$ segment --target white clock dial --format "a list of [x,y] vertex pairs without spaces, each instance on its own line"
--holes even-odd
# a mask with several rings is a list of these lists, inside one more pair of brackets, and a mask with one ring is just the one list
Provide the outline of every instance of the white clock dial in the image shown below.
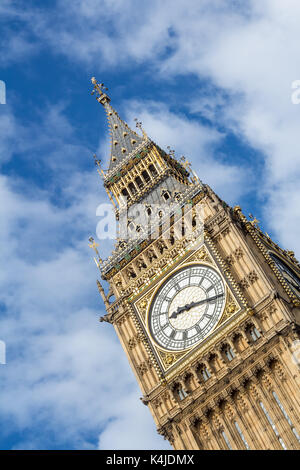
[[205,265],[198,264],[184,267],[168,278],[162,285],[157,292],[150,308],[148,320],[148,324],[151,335],[157,344],[168,350],[178,351],[191,347],[202,340],[210,333],[217,323],[221,316],[225,305],[225,289],[223,281],[220,275],[215,269]]

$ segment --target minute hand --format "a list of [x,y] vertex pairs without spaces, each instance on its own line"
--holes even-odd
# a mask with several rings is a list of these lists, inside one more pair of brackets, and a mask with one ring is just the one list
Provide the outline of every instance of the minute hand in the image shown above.
[[179,307],[177,311],[174,311],[170,317],[171,318],[175,318],[181,313],[184,311],[189,310],[194,307],[200,305],[204,304],[204,303],[212,301],[218,298],[223,296],[224,295],[223,293],[214,296],[210,298],[203,299],[197,302],[193,302],[184,306],[185,307]]
[[185,306],[185,310],[189,310],[194,307],[200,305],[204,304],[204,303],[212,301],[217,299],[218,298],[223,296],[223,293],[214,296],[210,298],[203,299],[197,302],[193,302]]

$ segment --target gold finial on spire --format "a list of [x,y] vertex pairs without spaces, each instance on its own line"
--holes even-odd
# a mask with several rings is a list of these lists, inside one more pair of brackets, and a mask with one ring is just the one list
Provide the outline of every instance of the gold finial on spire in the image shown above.
[[101,167],[101,159],[98,159],[96,154],[93,154],[94,162],[95,160],[95,165]]
[[180,159],[181,163],[182,161],[182,165],[185,169],[189,169],[187,170],[191,171],[191,162],[190,162],[185,158],[187,157],[182,156]]
[[105,174],[101,166],[101,159],[98,159],[96,154],[93,155],[95,166],[99,167],[97,169],[97,171],[98,173],[103,180],[105,176]]
[[250,222],[253,226],[258,227],[259,221],[257,218],[250,213],[249,216],[250,219],[252,219]]
[[94,249],[95,252],[97,256],[98,260],[94,257],[94,260],[98,268],[99,268],[103,261],[101,258],[97,248],[100,245],[96,243],[93,237],[90,237],[89,240],[91,244],[89,244],[89,247],[93,249]]
[[104,92],[108,90],[107,86],[106,88],[103,83],[98,83],[95,77],[93,77],[92,76],[91,81],[94,86],[94,87],[91,93],[92,95],[96,93],[97,95],[98,93],[97,100],[97,101],[103,105],[106,103],[110,102],[110,99],[106,93]]

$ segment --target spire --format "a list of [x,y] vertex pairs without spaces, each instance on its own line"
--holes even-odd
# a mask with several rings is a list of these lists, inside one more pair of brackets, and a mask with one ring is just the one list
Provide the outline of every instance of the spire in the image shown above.
[[91,80],[94,86],[92,94],[97,93],[97,101],[103,105],[105,109],[110,129],[111,139],[111,154],[110,158],[109,171],[113,170],[127,157],[134,154],[142,144],[146,143],[147,137],[143,132],[143,137],[140,136],[135,132],[119,117],[118,113],[114,110],[110,104],[110,99],[106,93],[107,89],[103,83],[98,83],[94,76]]

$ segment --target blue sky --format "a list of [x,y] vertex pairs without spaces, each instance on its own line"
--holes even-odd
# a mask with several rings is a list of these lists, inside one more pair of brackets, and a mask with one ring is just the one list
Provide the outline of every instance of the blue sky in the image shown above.
[[[0,449],[85,449],[168,448],[168,444],[157,434],[149,412],[140,402],[140,392],[113,330],[109,325],[97,323],[103,307],[96,288],[97,271],[88,246],[88,237],[95,234],[97,219],[95,214],[98,204],[108,200],[93,165],[93,152],[107,162],[109,152],[109,137],[103,109],[90,94],[93,74],[108,87],[112,104],[132,127],[136,116],[140,119],[149,136],[161,146],[174,148],[178,157],[184,155],[191,161],[199,176],[231,205],[240,204],[245,212],[255,214],[266,231],[285,248],[299,252],[300,191],[299,186],[299,139],[300,107],[291,102],[292,82],[300,78],[299,45],[300,4],[295,0],[208,0],[174,1],[92,0],[19,1],[2,0],[0,4],[0,79],[7,84],[6,104],[0,104],[0,336],[7,346],[7,365],[0,365]],[[101,243],[100,250],[104,258],[109,252],[109,245]]]

